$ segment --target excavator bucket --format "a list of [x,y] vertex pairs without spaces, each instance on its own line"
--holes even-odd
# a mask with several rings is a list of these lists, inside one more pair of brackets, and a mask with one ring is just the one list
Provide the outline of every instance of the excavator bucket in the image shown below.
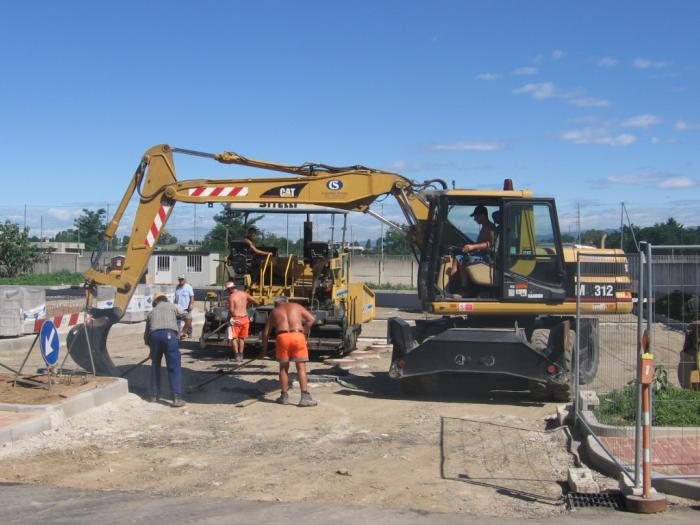
[[69,331],[66,341],[68,350],[73,360],[84,369],[89,372],[94,371],[96,375],[105,376],[119,376],[118,371],[110,357],[107,348],[107,337],[114,321],[110,316],[92,318],[84,323],[76,325]]

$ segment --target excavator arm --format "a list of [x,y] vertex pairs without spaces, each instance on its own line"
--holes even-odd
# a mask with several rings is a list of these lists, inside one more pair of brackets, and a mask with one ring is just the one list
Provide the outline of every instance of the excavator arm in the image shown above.
[[[105,232],[103,245],[113,238],[127,206],[135,193],[139,195],[139,204],[134,221],[122,271],[115,275],[101,270],[96,266],[100,256],[94,258],[93,267],[85,273],[90,290],[97,285],[110,285],[116,288],[114,307],[110,315],[115,321],[122,317],[137,283],[141,280],[159,236],[177,202],[196,203],[280,203],[319,204],[345,210],[367,212],[382,220],[370,210],[370,204],[380,196],[391,195],[397,199],[409,225],[409,238],[416,252],[420,249],[422,224],[428,217],[428,205],[417,191],[437,181],[417,184],[398,174],[357,166],[339,168],[321,164],[308,163],[298,166],[292,166],[247,158],[232,152],[213,154],[158,145],[149,149],[144,155],[118,207]],[[177,180],[173,154],[194,155],[225,163],[290,174],[286,176],[258,178]]]

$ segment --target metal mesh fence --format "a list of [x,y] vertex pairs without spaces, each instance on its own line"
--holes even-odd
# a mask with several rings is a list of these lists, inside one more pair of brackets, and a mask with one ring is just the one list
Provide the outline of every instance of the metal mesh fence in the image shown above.
[[[640,318],[631,300],[632,290],[638,289],[638,283],[631,278],[629,260],[621,254],[601,254],[581,252],[578,256],[577,267],[577,308],[576,361],[578,365],[576,406],[578,421],[587,427],[596,440],[616,459],[620,467],[632,474],[635,469],[638,384],[636,384],[639,341]],[[598,364],[595,374],[591,374],[595,351],[596,343]]]
[[651,319],[646,321],[650,329],[650,347],[656,366],[655,380],[652,390],[652,469],[658,477],[700,477],[700,378],[697,371],[700,347],[700,246],[649,246],[647,250],[651,269],[651,285],[648,289],[652,310]]

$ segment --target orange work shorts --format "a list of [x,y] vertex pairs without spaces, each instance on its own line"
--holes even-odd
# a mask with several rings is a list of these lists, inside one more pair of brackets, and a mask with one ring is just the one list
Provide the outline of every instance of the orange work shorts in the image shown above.
[[300,332],[286,332],[288,333],[277,334],[275,341],[275,347],[276,359],[281,363],[287,363],[291,361],[296,362],[307,362],[309,358],[308,350],[306,340],[304,334]]
[[228,340],[239,339],[245,339],[249,334],[250,321],[247,315],[242,316],[237,316],[230,318],[229,322],[228,333]]

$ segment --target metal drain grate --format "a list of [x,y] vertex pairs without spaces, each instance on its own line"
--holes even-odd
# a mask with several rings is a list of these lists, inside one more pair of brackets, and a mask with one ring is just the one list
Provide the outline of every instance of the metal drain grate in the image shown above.
[[619,510],[625,508],[624,499],[621,493],[614,492],[604,493],[589,493],[571,492],[566,495],[569,509],[582,508],[607,508]]

